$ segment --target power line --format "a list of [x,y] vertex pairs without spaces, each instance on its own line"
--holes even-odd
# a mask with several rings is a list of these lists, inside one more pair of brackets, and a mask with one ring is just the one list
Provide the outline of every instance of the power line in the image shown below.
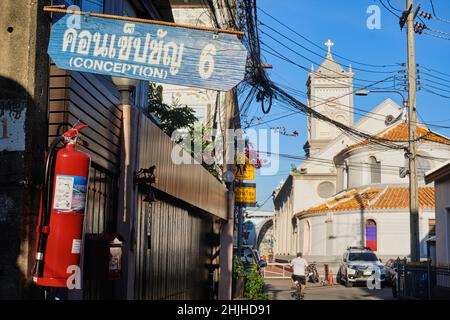
[[[427,83],[423,84],[422,82],[421,84],[422,88],[425,84],[425,87],[431,88],[433,89],[440,90],[445,92],[450,93],[450,90],[443,89],[429,84]],[[426,79],[422,79],[428,81],[434,83],[431,81]]]
[[[292,160],[305,161],[312,164],[329,168],[349,168],[355,171],[363,172],[370,168],[370,164],[361,163],[357,163],[337,164],[332,160],[322,158],[310,157],[281,153],[277,153],[266,151],[262,151],[258,150],[257,153],[273,156],[278,156],[283,158]],[[398,173],[400,169],[406,167],[407,165],[402,166],[396,165],[391,165],[380,163],[380,171],[386,173]],[[444,161],[447,159],[440,158],[434,159],[436,158],[432,157],[417,155],[424,158],[434,158],[432,160],[439,160]],[[305,162],[302,163],[305,164]]]
[[388,11],[399,19],[400,19],[400,16],[398,15],[385,5],[383,1],[382,0],[378,0],[387,11]]
[[[422,65],[418,65],[418,68],[422,68],[431,72],[434,72],[444,76],[450,77],[450,74],[444,73],[441,71],[439,71],[435,69],[428,67],[426,67]],[[450,82],[450,80],[445,80],[448,81]]]
[[435,8],[433,2],[433,0],[430,0],[430,2],[432,10],[434,16],[436,16],[436,13]]
[[[306,37],[290,27],[273,16],[268,13],[264,10],[262,8],[258,7],[258,11],[259,10],[282,26],[289,30],[309,43],[323,51],[327,52],[327,50],[323,48],[324,47],[318,45]],[[397,67],[398,67],[399,63],[395,64],[379,65],[365,63],[350,59],[336,53],[333,53],[333,55],[342,59],[348,61],[352,63],[376,68]]]
[[[284,38],[298,46],[303,49],[321,58],[323,58],[323,55],[316,52],[304,46],[298,42],[292,39],[281,33],[280,32],[280,31],[275,29],[270,26],[265,24],[262,22],[260,22],[261,25],[280,35]],[[398,72],[398,70],[392,71],[384,71],[370,70],[359,68],[354,66],[352,67],[349,65],[341,64],[348,69],[351,67],[353,69],[359,71],[368,73],[385,74],[391,74],[397,72]],[[326,57],[324,59],[330,61],[334,61]],[[261,31],[262,34],[265,34],[265,32]]]
[[431,77],[435,79],[442,80],[440,81],[446,82],[450,84],[450,80],[445,79],[434,75],[429,73],[425,72],[419,70],[419,75],[422,75],[423,74]]
[[[363,132],[356,128],[345,125],[323,114],[301,102],[272,82],[265,71],[260,62],[261,60],[260,53],[259,38],[257,26],[256,7],[251,7],[255,5],[253,0],[243,0],[246,15],[247,37],[252,59],[247,81],[250,85],[259,90],[264,89],[258,93],[263,95],[262,101],[264,101],[264,96],[269,96],[272,101],[272,97],[279,101],[287,103],[302,113],[306,114],[319,120],[325,121],[343,130],[349,134],[366,139],[371,143],[387,147],[393,149],[402,149],[407,150],[406,146],[397,144],[396,142],[406,143],[403,141],[397,141],[386,139]],[[391,76],[363,87],[365,88],[372,87],[395,77]],[[265,114],[269,111],[262,108]],[[254,62],[255,58],[257,63]]]
[[401,11],[403,10],[400,10],[394,7],[393,6],[390,1],[391,0],[387,0],[387,2],[390,8],[394,10],[395,11],[403,12]]
[[450,24],[450,20],[449,20],[442,18],[438,17],[436,13],[434,5],[432,0],[430,0],[430,2],[432,9],[433,14],[432,18],[433,18],[437,20],[445,23]]
[[450,38],[439,35],[434,34],[424,31],[423,30],[423,34],[437,38],[448,41],[450,41]]
[[[294,61],[279,53],[268,52],[268,50],[263,48],[263,51],[275,56],[278,56],[278,58],[282,59],[298,67],[309,73],[312,71],[308,68],[295,62]],[[286,46],[274,38],[267,34],[265,35],[267,35],[275,41],[279,43],[285,47],[289,50],[302,57],[311,62],[315,63],[315,62],[305,57],[297,52],[291,48],[287,46]],[[327,80],[334,82],[341,85],[349,85],[346,83],[344,83],[337,80],[335,78],[324,76]],[[363,88],[366,85],[358,84],[354,84],[355,87]],[[368,82],[370,83],[375,81],[369,80],[358,79],[363,82]],[[262,41],[261,42],[263,45],[271,50],[273,49]],[[341,76],[343,75],[341,74],[340,74],[333,70],[326,68],[324,69],[329,70]],[[389,79],[394,79],[394,77],[389,77]],[[358,78],[353,78],[356,79]],[[382,88],[377,88],[380,89]]]
[[[361,111],[362,113],[355,112],[352,110],[355,114],[381,121],[384,121],[386,116],[385,115],[362,109],[354,106],[353,109]],[[263,48],[262,50],[281,59],[289,62],[293,64],[297,65],[296,63],[283,56],[274,53],[267,50]],[[436,125],[429,123],[414,122],[420,125],[424,125],[430,127],[443,128],[448,129],[450,127],[446,126]],[[303,95],[308,98],[308,95],[302,91],[297,89],[289,88],[290,91],[298,94],[299,93]],[[314,96],[310,95],[309,97],[312,101],[321,102],[316,99],[320,99],[326,102],[325,99],[318,98]],[[337,102],[334,102],[338,105],[346,107],[347,109],[351,109],[351,107]],[[369,116],[371,114],[378,116],[383,118],[376,118]],[[299,66],[303,69],[307,67]],[[326,78],[332,81],[334,79]],[[384,89],[389,89],[387,88],[381,88]],[[352,94],[355,92],[353,90]]]
[[443,98],[450,99],[450,96],[449,96],[442,94],[436,92],[432,90],[424,88],[422,88],[422,90],[429,93]]
[[427,26],[426,29],[427,30],[431,31],[435,33],[436,33],[446,36],[450,36],[450,33],[439,30],[432,28],[431,28]]

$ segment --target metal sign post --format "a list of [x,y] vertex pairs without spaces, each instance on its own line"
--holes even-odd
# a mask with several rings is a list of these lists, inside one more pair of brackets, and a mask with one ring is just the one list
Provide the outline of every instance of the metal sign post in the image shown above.
[[243,238],[243,207],[252,207],[256,206],[256,183],[244,183],[240,181],[235,184],[235,203],[238,208],[238,228],[237,239],[238,255],[241,255],[242,242]]

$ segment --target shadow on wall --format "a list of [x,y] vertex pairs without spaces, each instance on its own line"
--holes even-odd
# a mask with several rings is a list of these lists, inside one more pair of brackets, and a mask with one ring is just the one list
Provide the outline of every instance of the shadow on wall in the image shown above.
[[16,299],[36,297],[30,290],[31,278],[28,274],[31,270],[31,265],[34,249],[34,232],[37,220],[36,209],[30,208],[34,203],[38,203],[39,195],[39,189],[42,179],[37,172],[25,167],[25,140],[26,114],[28,109],[34,112],[35,104],[32,98],[20,84],[7,78],[0,76],[0,299]]
[[360,235],[361,237],[359,246],[365,246],[364,239],[365,229],[364,231],[365,223],[365,207],[364,200],[361,195],[360,193],[356,193],[355,197],[354,197],[357,202],[358,202],[360,214]]

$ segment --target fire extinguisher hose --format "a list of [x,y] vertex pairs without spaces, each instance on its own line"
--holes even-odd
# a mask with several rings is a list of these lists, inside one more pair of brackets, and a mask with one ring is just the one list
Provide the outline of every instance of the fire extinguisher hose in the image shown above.
[[44,184],[43,188],[42,199],[42,209],[40,218],[39,235],[37,248],[36,255],[36,261],[33,274],[37,275],[38,277],[42,277],[44,268],[45,251],[47,242],[48,232],[43,232],[43,228],[49,226],[53,192],[53,179],[56,160],[56,148],[59,143],[65,139],[61,136],[55,138],[51,144],[49,148],[49,152],[46,160]]

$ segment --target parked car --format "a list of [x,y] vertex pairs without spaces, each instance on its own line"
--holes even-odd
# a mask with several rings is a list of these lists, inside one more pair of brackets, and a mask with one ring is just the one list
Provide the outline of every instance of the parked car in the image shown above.
[[[247,245],[243,245],[241,248],[241,252],[240,257],[242,262],[244,266],[245,271],[247,272],[249,271],[252,264],[256,264],[258,268],[258,270],[267,266],[267,265],[266,261],[260,259],[259,251],[254,248],[253,246]],[[237,255],[237,247],[234,247],[234,254]]]
[[386,262],[385,267],[385,274],[386,276],[385,281],[386,285],[393,286],[396,278],[397,272],[397,261],[394,259],[390,259]]
[[356,283],[362,283],[366,284],[368,278],[379,270],[381,286],[382,288],[384,286],[385,278],[385,269],[381,262],[377,257],[375,253],[368,248],[362,247],[349,247],[344,254],[342,260],[337,276],[337,281],[341,283],[343,282],[347,287],[352,287]]

